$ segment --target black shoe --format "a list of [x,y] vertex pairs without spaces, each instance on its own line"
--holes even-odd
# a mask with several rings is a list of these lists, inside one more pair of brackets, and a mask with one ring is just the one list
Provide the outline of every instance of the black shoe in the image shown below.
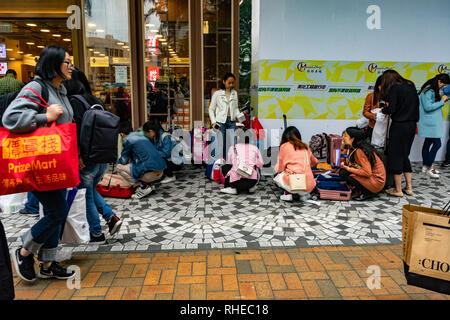
[[28,282],[34,282],[36,279],[36,274],[34,268],[34,258],[32,254],[26,257],[23,257],[20,253],[21,248],[17,248],[14,252],[11,252],[12,260],[13,260],[16,272],[21,279]]
[[105,236],[102,232],[102,234],[98,236],[96,236],[91,233],[90,234],[90,240],[89,244],[105,244],[106,242]]
[[450,167],[450,161],[444,161],[441,166],[444,167]]
[[54,278],[64,280],[69,279],[75,276],[75,272],[74,271],[70,272],[67,271],[67,269],[61,266],[57,263],[53,261],[49,268],[44,268],[43,264],[40,265],[40,269],[38,277],[44,279]]
[[352,198],[352,200],[358,201],[362,201],[370,199],[375,197],[377,195],[372,193],[370,194],[364,194],[364,193],[360,195]]
[[119,231],[121,227],[123,221],[119,219],[116,215],[113,215],[107,223],[109,228],[109,231],[110,235],[113,235]]
[[39,212],[37,212],[29,211],[28,209],[24,208],[19,211],[20,214],[29,215],[39,215]]

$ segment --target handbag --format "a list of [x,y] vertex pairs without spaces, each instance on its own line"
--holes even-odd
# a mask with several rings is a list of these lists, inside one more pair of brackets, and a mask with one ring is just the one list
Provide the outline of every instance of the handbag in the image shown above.
[[[0,128],[0,195],[19,193],[33,191],[49,191],[74,187],[80,184],[76,127],[76,123],[68,123],[57,125],[54,121],[50,127],[41,127],[30,133],[12,133],[4,127]],[[40,95],[28,87],[47,105],[39,104],[45,107],[49,106]]]
[[96,191],[103,196],[107,197],[122,198],[130,198],[133,194],[135,190],[131,184],[124,178],[119,174],[105,174],[102,179],[96,187]]
[[294,173],[289,175],[289,184],[291,191],[306,191],[307,187],[306,178],[306,166],[309,165],[308,153],[305,149],[305,165],[304,167],[305,173],[298,174],[294,172],[292,172]]
[[236,155],[236,157],[238,161],[238,166],[236,172],[238,174],[245,178],[251,178],[251,177],[253,173],[253,167],[241,161],[240,161],[238,153],[236,147],[234,147]]

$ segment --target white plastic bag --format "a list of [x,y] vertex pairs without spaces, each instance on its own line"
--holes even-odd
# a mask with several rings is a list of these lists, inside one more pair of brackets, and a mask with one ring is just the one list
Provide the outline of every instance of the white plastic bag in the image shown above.
[[369,119],[368,119],[364,117],[361,118],[356,121],[356,127],[360,129],[366,128],[367,127],[369,123]]
[[[90,238],[89,225],[87,221],[86,210],[86,199],[85,197],[86,189],[78,189],[75,197],[70,208],[64,228],[62,236],[60,243],[73,244],[89,244]],[[42,204],[40,204],[40,218],[44,217]],[[69,188],[68,193],[69,195]]]
[[386,138],[389,117],[381,112],[376,113],[377,117],[376,122],[373,130],[371,143],[373,146],[381,148],[384,147]]
[[16,213],[23,208],[27,201],[27,193],[15,193],[17,194],[12,194],[0,196],[0,210],[4,213],[8,214],[12,214]]

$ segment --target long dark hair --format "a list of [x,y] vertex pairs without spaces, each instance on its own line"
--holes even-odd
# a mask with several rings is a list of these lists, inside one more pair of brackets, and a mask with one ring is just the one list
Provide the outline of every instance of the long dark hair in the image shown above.
[[292,143],[294,145],[294,149],[297,150],[308,149],[308,146],[302,140],[301,135],[299,131],[296,127],[292,126],[289,127],[284,130],[280,144],[280,146],[288,142]]
[[438,80],[446,84],[450,84],[450,76],[446,73],[442,74],[440,74],[430,79],[426,82],[424,83],[419,92],[419,96],[422,92],[425,92],[429,90],[433,90],[435,95],[435,102],[440,101],[441,97],[439,91]]
[[72,76],[70,80],[65,80],[64,83],[65,88],[66,87],[68,96],[75,95],[82,95],[87,94],[92,95],[92,93],[89,82],[86,77],[84,73],[78,68],[74,67],[72,74]]
[[40,57],[36,65],[35,69],[35,73],[45,80],[52,81],[58,74],[63,80],[65,77],[61,71],[61,64],[65,61],[66,51],[64,48],[57,46],[48,46],[44,48],[40,54]]
[[148,132],[151,130],[155,132],[155,141],[159,141],[160,137],[160,130],[164,131],[158,119],[154,118],[146,122],[143,126],[143,130],[144,132]]
[[376,79],[374,90],[373,105],[375,105],[379,102],[380,98],[380,90],[379,88],[381,84],[382,78],[381,74],[379,77],[378,75],[377,81]]
[[[367,157],[371,165],[374,166],[376,158],[375,157],[375,151],[373,147],[367,142],[366,138],[366,134],[363,130],[356,127],[350,127],[345,130],[345,131],[350,137],[354,139],[352,147],[355,149],[361,149]],[[354,162],[354,152],[351,156],[350,161]]]
[[223,80],[220,84],[220,88],[223,90],[225,90],[225,86],[223,82],[225,82],[231,77],[236,80],[236,78],[234,74],[228,72],[224,75],[222,80]]
[[393,70],[387,70],[383,72],[381,82],[381,87],[380,96],[384,101],[388,101],[389,96],[389,92],[392,85],[397,84],[406,84],[411,86],[415,88],[415,86],[413,82],[402,77],[397,71]]

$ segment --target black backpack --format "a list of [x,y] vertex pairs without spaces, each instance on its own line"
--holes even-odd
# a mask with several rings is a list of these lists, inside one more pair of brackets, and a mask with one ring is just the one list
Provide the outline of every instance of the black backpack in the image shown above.
[[109,163],[117,161],[119,128],[120,118],[117,116],[105,110],[101,104],[95,104],[91,106],[83,96],[79,95],[74,95],[69,98],[74,98],[81,102],[85,107],[85,112],[83,116],[80,131],[80,136],[79,145],[82,159],[89,163]]
[[[12,101],[16,99],[21,90],[16,91],[12,92],[2,95],[0,95],[0,127],[3,127],[2,120],[3,115],[5,112],[7,108],[11,103]],[[42,80],[38,79],[31,80],[37,82],[41,85],[42,89],[42,98],[47,102],[48,102],[49,96],[49,92],[47,87]],[[44,107],[40,106],[40,108],[38,112],[40,113],[42,112]]]

